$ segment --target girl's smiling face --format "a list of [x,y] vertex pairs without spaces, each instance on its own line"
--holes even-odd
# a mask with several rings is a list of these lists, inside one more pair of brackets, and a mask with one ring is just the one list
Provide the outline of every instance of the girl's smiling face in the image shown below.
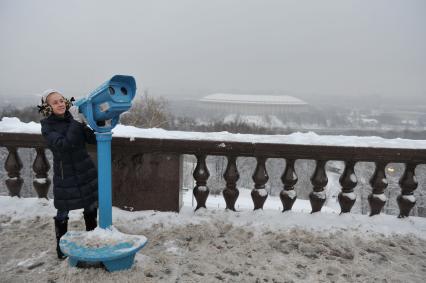
[[62,116],[65,114],[66,110],[66,105],[64,97],[60,94],[56,92],[49,94],[47,98],[47,103],[52,107],[53,113],[54,114],[58,116]]

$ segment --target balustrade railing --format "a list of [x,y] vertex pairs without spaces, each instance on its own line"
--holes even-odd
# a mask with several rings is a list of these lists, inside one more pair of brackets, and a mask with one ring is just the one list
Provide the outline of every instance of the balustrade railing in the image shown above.
[[[216,141],[206,140],[162,139],[138,138],[133,139],[115,137],[112,142],[112,151],[127,151],[137,148],[139,152],[148,153],[160,153],[191,154],[196,156],[197,162],[193,174],[196,184],[193,193],[197,202],[196,210],[206,206],[206,201],[209,195],[207,181],[210,175],[206,163],[206,157],[210,155],[227,156],[227,165],[223,177],[226,183],[223,193],[227,209],[235,211],[235,203],[238,198],[239,192],[237,185],[239,174],[236,163],[238,157],[256,157],[256,167],[252,176],[254,187],[251,192],[254,209],[261,209],[269,196],[265,186],[269,178],[265,165],[268,158],[282,158],[287,161],[281,177],[283,187],[279,195],[283,205],[283,211],[291,210],[297,196],[295,186],[298,180],[294,165],[297,159],[308,159],[316,161],[315,169],[310,179],[312,186],[312,191],[309,196],[312,209],[312,213],[320,211],[326,199],[325,188],[328,182],[325,167],[328,160],[340,160],[344,162],[345,168],[339,180],[341,188],[338,198],[342,213],[349,213],[356,200],[354,190],[358,182],[354,167],[357,162],[375,162],[375,170],[369,182],[373,190],[368,198],[370,209],[370,215],[379,214],[387,201],[385,193],[388,184],[385,169],[386,165],[390,163],[405,163],[405,170],[399,181],[401,191],[397,198],[399,209],[399,217],[407,217],[416,202],[413,193],[418,186],[415,174],[416,167],[420,164],[426,164],[426,149],[361,147],[263,143]],[[37,154],[32,166],[36,177],[32,182],[39,197],[46,197],[51,181],[47,176],[50,166],[45,155],[46,145],[41,135],[17,133],[0,133],[0,146],[8,149],[8,155],[4,165],[8,175],[5,182],[11,196],[18,196],[24,180],[20,177],[20,172],[23,166],[16,148],[35,148]]]

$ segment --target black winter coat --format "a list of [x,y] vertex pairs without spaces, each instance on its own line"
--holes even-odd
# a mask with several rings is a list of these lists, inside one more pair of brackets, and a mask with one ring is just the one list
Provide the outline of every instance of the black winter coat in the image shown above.
[[96,144],[96,138],[92,130],[86,126],[74,120],[67,110],[63,118],[52,114],[41,121],[42,130],[42,134],[48,142],[48,146],[52,152],[54,160],[53,165],[54,172],[53,181],[54,204],[57,209],[62,211],[83,208],[90,206],[98,199],[98,192],[97,171],[86,149],[86,142]]

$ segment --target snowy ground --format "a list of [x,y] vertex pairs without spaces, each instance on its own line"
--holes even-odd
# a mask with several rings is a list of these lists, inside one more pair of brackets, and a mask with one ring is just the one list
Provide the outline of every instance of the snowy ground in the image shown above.
[[[30,198],[20,199],[0,196],[0,282],[202,282],[409,282],[423,282],[426,277],[426,219],[414,217],[399,219],[393,216],[381,215],[371,217],[353,214],[339,215],[331,207],[325,207],[324,212],[309,214],[309,202],[298,199],[295,204],[295,211],[283,213],[279,210],[280,200],[270,196],[263,211],[253,211],[249,191],[242,190],[236,206],[241,210],[236,213],[224,210],[223,197],[209,197],[208,209],[193,212],[191,191],[184,195],[184,205],[180,214],[150,211],[130,212],[113,208],[113,222],[115,227],[124,233],[145,235],[149,242],[137,255],[134,266],[128,271],[109,273],[101,268],[78,269],[69,267],[66,261],[56,260],[52,216],[56,213],[51,201]],[[71,212],[69,230],[83,230],[82,212],[78,210]]]

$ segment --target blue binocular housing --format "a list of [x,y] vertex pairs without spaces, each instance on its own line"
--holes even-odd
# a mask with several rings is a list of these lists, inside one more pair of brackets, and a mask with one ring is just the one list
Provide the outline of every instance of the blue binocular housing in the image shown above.
[[86,118],[88,123],[94,131],[99,133],[110,132],[116,125],[118,123],[120,114],[130,109],[132,101],[136,92],[136,84],[135,79],[131,76],[119,75],[115,75],[92,92],[86,97],[78,100],[73,104],[79,108],[79,112],[83,114]]

